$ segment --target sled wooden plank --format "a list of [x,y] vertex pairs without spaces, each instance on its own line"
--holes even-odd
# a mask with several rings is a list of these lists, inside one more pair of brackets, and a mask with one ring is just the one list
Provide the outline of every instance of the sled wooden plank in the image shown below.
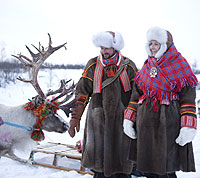
[[73,148],[77,150],[75,146],[73,145],[60,143],[52,142],[48,142],[46,143],[53,144],[66,146],[70,148]]
[[66,154],[70,152],[71,153],[76,155],[80,155],[81,154],[77,152],[79,151],[69,148],[71,149],[67,148],[69,149],[58,147],[54,147],[56,148],[46,148],[44,149],[40,148],[36,148],[32,150],[39,151],[45,151],[54,153],[54,152],[58,153],[62,153],[65,154],[66,152]]
[[[35,149],[33,149],[30,155],[29,160],[32,160],[33,164],[40,166],[42,166],[52,168],[59,169],[63,170],[68,171],[74,170],[81,174],[89,174],[93,175],[93,173],[88,171],[89,172],[85,171],[85,168],[81,166],[79,170],[77,169],[72,169],[65,167],[57,165],[57,156],[70,158],[71,159],[75,159],[81,161],[82,156],[81,153],[78,152],[76,147],[72,145],[60,143],[53,142],[49,142],[39,145],[37,145]],[[51,164],[47,164],[36,162],[34,160],[34,154],[35,154],[38,153],[50,154],[54,155],[53,163]]]
[[32,150],[32,152],[35,152],[33,153],[38,152],[49,154],[52,154],[62,156],[64,156],[68,158],[74,159],[81,160],[81,156],[77,155],[63,154],[65,153],[56,152],[52,152],[41,150]]
[[42,150],[46,151],[55,152],[56,149],[56,152],[61,152],[59,153],[63,152],[61,153],[66,153],[70,151],[74,151],[74,152],[78,153],[78,152],[75,146],[66,144],[56,143],[52,142],[48,142],[48,143],[40,145],[39,145],[33,150]]
[[73,148],[73,149],[77,150],[75,146],[73,145],[60,143],[52,142],[48,142],[44,144],[42,144],[37,146],[37,148],[42,148],[53,147],[59,145],[65,146],[69,148]]
[[57,148],[62,149],[66,148],[64,149],[72,149],[70,150],[74,149],[72,150],[78,150],[74,148],[76,147],[68,147],[64,145],[59,145],[53,144],[55,145],[51,144],[46,144],[48,145],[39,145],[34,149],[56,149]]
[[81,154],[77,151],[76,147],[72,145],[60,143],[52,142],[47,142],[47,143],[39,145],[34,149],[32,151],[36,153],[37,152],[41,152],[49,154],[54,154],[56,153],[57,155],[66,156],[70,155],[69,157],[71,157],[73,160],[73,156],[72,158],[71,156],[75,155],[74,159],[75,157],[75,159],[79,158],[77,159],[81,158]]
[[47,142],[48,143],[43,144],[45,143],[35,146],[38,148],[48,148],[56,146],[54,145],[56,144],[51,144]]
[[92,175],[95,173],[84,171],[84,169],[80,170],[67,168],[65,167],[58,166],[46,164],[40,163],[33,161],[23,159],[16,157],[15,157],[8,155],[4,155],[4,157],[6,157],[15,161],[17,161],[24,164],[34,165],[46,167],[51,168],[62,170],[69,171],[75,171],[79,173],[80,174],[88,174]]
[[87,174],[94,175],[94,173],[90,172],[83,171],[74,169],[72,169],[64,167],[57,166],[46,164],[34,162],[32,163],[35,165],[51,168],[58,169],[68,171],[75,171],[79,173],[80,174]]

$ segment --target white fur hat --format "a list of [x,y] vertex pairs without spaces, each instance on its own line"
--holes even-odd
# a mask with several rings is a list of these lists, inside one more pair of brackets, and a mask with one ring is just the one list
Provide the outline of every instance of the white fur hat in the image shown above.
[[104,31],[106,32],[100,32],[94,35],[92,39],[93,42],[96,47],[100,47],[102,46],[106,48],[111,48],[111,47],[118,51],[120,51],[124,46],[124,41],[122,35],[118,32]]
[[159,58],[166,52],[167,48],[167,44],[166,44],[168,40],[168,36],[167,31],[159,27],[151,27],[147,32],[146,36],[147,38],[147,42],[145,46],[146,51],[149,56],[152,56],[149,46],[151,40],[155,40],[161,44],[159,51],[156,53],[155,57],[158,58]]

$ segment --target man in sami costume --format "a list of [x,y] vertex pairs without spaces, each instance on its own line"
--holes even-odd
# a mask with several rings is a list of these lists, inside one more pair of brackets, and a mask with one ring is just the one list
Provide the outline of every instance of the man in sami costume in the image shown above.
[[127,178],[132,176],[128,175],[131,173],[133,166],[133,162],[128,159],[128,152],[131,140],[128,136],[123,133],[123,123],[124,111],[128,104],[131,96],[133,80],[136,74],[137,69],[133,61],[122,55],[120,51],[124,46],[123,38],[119,32],[105,31],[107,32],[100,32],[93,36],[93,42],[96,47],[100,47],[100,52],[99,56],[90,59],[86,65],[83,73],[77,85],[76,94],[78,97],[77,106],[72,111],[70,123],[69,134],[74,138],[75,133],[79,131],[80,125],[80,120],[86,106],[88,103],[88,109],[87,113],[84,133],[82,157],[82,166],[90,169],[95,172],[94,177],[97,178],[107,177],[118,178]]
[[[197,123],[195,102],[196,92],[195,87],[198,82],[189,65],[185,58],[178,52],[173,42],[173,39],[171,33],[159,27],[151,27],[147,33],[147,40],[146,49],[148,57],[143,66],[134,79],[134,85],[130,102],[128,107],[125,112],[124,123],[124,132],[130,137],[137,140],[137,155],[134,148],[130,152],[130,160],[136,160],[137,170],[144,172],[147,178],[176,178],[175,172],[180,170],[184,172],[195,171],[195,167],[192,143],[196,133]],[[136,129],[132,128],[136,125]]]

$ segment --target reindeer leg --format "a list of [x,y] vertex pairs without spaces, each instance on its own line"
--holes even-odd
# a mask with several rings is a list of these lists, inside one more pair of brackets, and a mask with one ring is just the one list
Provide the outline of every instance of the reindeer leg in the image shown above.
[[4,142],[0,142],[0,158],[5,155],[9,153],[10,151],[11,153],[11,144],[9,142],[5,141]]
[[26,163],[27,165],[27,163],[32,165],[34,163],[30,160],[28,160],[20,158],[13,153],[14,152],[10,152],[7,154],[3,156],[11,159],[22,163]]

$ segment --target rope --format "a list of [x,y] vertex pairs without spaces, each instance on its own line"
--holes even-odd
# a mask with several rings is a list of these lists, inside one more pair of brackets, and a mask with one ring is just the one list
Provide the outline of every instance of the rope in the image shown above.
[[5,121],[3,121],[4,124],[15,127],[27,130],[27,131],[31,131],[33,129],[30,127],[21,125],[9,122]]

